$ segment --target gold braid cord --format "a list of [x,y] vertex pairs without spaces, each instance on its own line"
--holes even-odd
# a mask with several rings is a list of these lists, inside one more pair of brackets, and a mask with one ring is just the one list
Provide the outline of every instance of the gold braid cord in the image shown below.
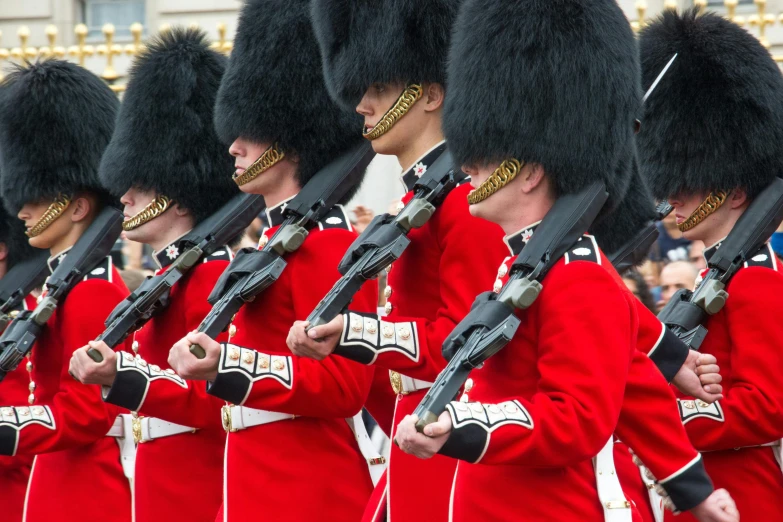
[[677,225],[680,231],[684,232],[690,230],[699,224],[707,217],[721,207],[727,198],[728,193],[724,191],[716,191],[709,194],[705,200],[685,221]]
[[513,180],[524,165],[514,158],[503,161],[497,169],[477,188],[468,194],[468,201],[471,206],[485,200]]
[[135,215],[122,223],[122,227],[124,231],[130,231],[139,227],[157,217],[167,210],[172,203],[171,199],[164,195],[158,195],[155,199],[150,202],[145,208]]
[[31,227],[29,231],[26,231],[26,235],[31,238],[39,235],[53,223],[56,219],[60,217],[69,206],[71,202],[70,196],[61,194],[58,194],[50,205],[35,225]]
[[395,103],[369,132],[364,132],[363,135],[367,140],[374,140],[386,133],[398,122],[423,95],[423,90],[421,86],[417,84],[412,84],[406,87]]
[[280,161],[285,157],[285,153],[279,149],[276,143],[271,146],[240,175],[234,175],[233,179],[239,187],[251,181]]

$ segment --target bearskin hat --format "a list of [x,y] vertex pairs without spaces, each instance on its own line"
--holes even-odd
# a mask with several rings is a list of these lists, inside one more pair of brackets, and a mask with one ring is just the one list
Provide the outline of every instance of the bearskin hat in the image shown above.
[[215,123],[218,135],[228,145],[240,136],[253,142],[278,143],[283,152],[296,154],[299,158],[298,181],[303,185],[321,168],[361,140],[362,119],[353,111],[344,111],[330,98],[324,83],[320,56],[310,20],[309,0],[248,0],[241,12],[230,62],[220,87],[215,113]]
[[114,134],[102,160],[99,172],[102,182],[118,198],[132,186],[165,195],[189,210],[198,222],[209,216],[239,191],[232,179],[234,161],[227,148],[218,138],[213,126],[213,113],[216,96],[227,61],[223,55],[211,50],[205,32],[193,29],[175,28],[159,35],[147,44],[146,50],[138,57],[133,65]]
[[[447,140],[456,160],[463,164],[484,164],[514,157],[521,161],[541,164],[560,195],[579,191],[594,180],[603,180],[610,195],[610,207],[622,197],[627,185],[633,154],[633,133],[641,97],[640,72],[636,43],[627,19],[614,0],[513,0],[488,3],[482,0],[465,0],[456,21],[448,63],[448,94],[445,101],[443,126]],[[513,31],[507,28],[513,20]]]
[[111,137],[119,104],[116,96],[102,80],[82,67],[65,61],[53,59],[18,67],[5,79],[2,96],[3,107],[0,113],[0,188],[6,208],[14,216],[25,203],[56,197],[60,193],[71,195],[80,191],[89,191],[99,196],[103,204],[111,199],[99,181],[98,170],[101,157]]
[[451,37],[451,31],[461,0],[314,0],[312,6],[312,21],[322,55],[324,75],[330,93],[346,110],[354,110],[371,84],[377,82],[446,83],[446,59]]
[[643,171],[658,198],[663,199],[679,193],[695,193],[744,187],[752,198],[777,175],[783,174],[783,78],[778,67],[767,51],[756,38],[737,25],[714,13],[699,15],[694,9],[680,15],[669,10],[644,29],[640,37],[640,51],[644,86],[649,86],[674,54],[679,55],[646,104],[643,124],[638,140]]
[[652,221],[657,217],[654,200],[651,192],[640,172],[638,159],[635,155],[633,159],[630,179],[628,187],[622,200],[618,202],[614,211],[603,215],[591,228],[591,233],[595,235],[598,244],[601,250],[607,254],[612,254],[616,252],[639,233]]

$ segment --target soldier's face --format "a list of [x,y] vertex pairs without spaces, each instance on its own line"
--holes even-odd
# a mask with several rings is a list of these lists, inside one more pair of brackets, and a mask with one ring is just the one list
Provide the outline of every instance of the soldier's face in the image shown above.
[[[36,248],[49,249],[59,243],[62,239],[68,235],[71,230],[73,224],[69,215],[72,210],[73,204],[67,209],[44,230],[38,235],[29,239],[29,244]],[[34,226],[48,209],[53,200],[48,199],[26,204],[21,208],[18,214],[19,219],[23,220],[27,231]]]
[[[421,118],[424,113],[424,103],[420,100],[410,108],[411,109],[384,134],[371,142],[374,150],[380,154],[400,156],[410,144],[418,135],[417,129],[421,127]],[[364,132],[370,132],[396,102],[407,85],[400,83],[373,83],[365,93],[356,110],[364,119]]]
[[[495,222],[498,222],[493,218],[498,205],[500,205],[505,196],[503,188],[485,200],[469,206],[469,210],[471,215]],[[500,162],[495,162],[484,165],[463,165],[461,170],[471,177],[470,185],[473,189],[477,188],[493,174],[500,164]]]
[[[174,213],[169,210],[157,217],[133,230],[123,232],[123,235],[126,239],[143,243],[154,243],[156,238],[160,238],[168,227],[166,223]],[[152,190],[143,190],[132,187],[122,196],[120,200],[124,207],[123,211],[124,219],[127,220],[135,216],[145,208],[158,194]]]
[[[280,184],[289,182],[295,176],[297,165],[295,156],[285,151],[285,157],[280,161],[252,180],[240,186],[240,190],[246,193],[259,194],[265,196],[277,190]],[[233,142],[229,149],[230,154],[235,158],[236,176],[240,175],[258,159],[272,144],[264,142],[256,142],[240,137]]]
[[[704,201],[709,193],[704,191],[704,193],[680,194],[668,200],[674,209],[673,215],[677,225],[683,223]],[[714,228],[715,223],[720,220],[722,215],[721,208],[719,208],[690,230],[682,232],[683,237],[692,240],[701,239],[705,237],[704,233]]]

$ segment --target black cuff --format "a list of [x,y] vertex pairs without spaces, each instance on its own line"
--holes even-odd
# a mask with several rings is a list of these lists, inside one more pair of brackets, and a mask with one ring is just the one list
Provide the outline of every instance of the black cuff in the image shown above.
[[649,357],[656,365],[665,378],[667,382],[671,382],[686,360],[690,350],[688,346],[682,341],[668,328],[664,326],[664,334],[660,341]]
[[698,460],[672,478],[659,483],[666,491],[678,511],[685,512],[695,507],[701,503],[714,491],[714,487],[710,478],[707,474],[703,464],[703,460],[700,455]]
[[0,455],[11,456],[15,455],[17,445],[18,435],[19,434],[18,430],[10,426],[0,426]]
[[207,392],[212,395],[234,404],[243,404],[254,382],[269,378],[290,389],[293,385],[292,356],[272,355],[263,353],[236,345],[224,343],[222,344],[217,376],[213,382],[207,384]]
[[219,373],[213,382],[207,384],[207,393],[228,402],[235,404],[242,404],[246,397],[252,384],[251,380],[242,373],[234,372],[229,373]]
[[471,463],[476,463],[481,457],[484,452],[489,434],[484,428],[474,424],[468,424],[459,428],[453,429],[449,437],[444,445],[439,452],[439,454]]
[[118,371],[111,387],[102,387],[102,395],[104,402],[116,405],[132,411],[138,411],[147,393],[149,382],[146,376],[140,372],[134,371]]

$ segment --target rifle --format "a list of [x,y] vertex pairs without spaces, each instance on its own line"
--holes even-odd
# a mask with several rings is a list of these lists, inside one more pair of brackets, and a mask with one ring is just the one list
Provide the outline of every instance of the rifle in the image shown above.
[[[369,143],[361,143],[346,152],[319,171],[286,207],[283,215],[284,221],[262,250],[246,249],[240,251],[218,281],[208,300],[214,306],[196,330],[214,338],[225,329],[244,304],[251,301],[279,278],[287,264],[284,256],[295,251],[301,246],[309,232],[362,178],[364,172],[375,154]],[[190,352],[200,360],[207,355],[201,346],[191,345]]]
[[643,262],[659,235],[656,223],[662,220],[672,212],[673,208],[667,201],[663,201],[656,208],[656,218],[645,226],[645,228],[627,242],[617,251],[608,256],[608,258],[618,273],[622,274],[631,268],[638,265]]
[[783,219],[783,179],[775,178],[750,204],[721,245],[708,262],[708,270],[695,290],[682,289],[677,291],[657,317],[691,349],[698,350],[708,331],[702,324],[709,315],[714,315],[723,308],[729,296],[725,289],[729,281],[744,264],[747,260],[755,256],[766,243]]
[[365,282],[376,277],[386,267],[401,256],[410,243],[407,236],[411,229],[422,227],[433,215],[437,207],[465,176],[459,169],[455,168],[453,157],[447,149],[427,170],[414,186],[414,195],[397,216],[386,214],[376,216],[348,250],[338,266],[338,270],[342,276],[308,316],[309,329],[329,322],[346,309],[355,295]]
[[49,255],[47,251],[41,251],[25,261],[18,263],[7,272],[0,282],[0,320],[0,333],[2,333],[13,318],[11,313],[20,308],[26,296],[36,288],[42,286],[49,272],[47,263]]
[[546,215],[511,267],[509,279],[498,294],[486,292],[478,296],[467,316],[458,324],[443,343],[443,354],[449,361],[414,412],[419,418],[415,428],[421,433],[425,426],[436,421],[448,403],[453,400],[473,369],[478,367],[506,346],[513,337],[521,321],[514,313],[516,309],[524,310],[532,305],[542,290],[542,282],[549,271],[591,226],[609,196],[602,182],[595,182],[579,193],[561,196]]
[[[238,194],[212,215],[200,223],[182,239],[187,249],[161,274],[148,278],[129,296],[116,307],[105,322],[106,330],[95,340],[105,342],[109,347],[113,348],[121,343],[132,332],[140,328],[152,317],[168,306],[171,288],[192,268],[201,260],[223,247],[244,230],[264,208],[263,198],[259,195],[245,194]],[[86,353],[96,362],[103,362],[103,357],[98,350],[91,348]]]
[[46,282],[46,294],[33,311],[22,311],[0,337],[0,382],[7,373],[13,371],[32,348],[33,344],[60,303],[79,281],[108,255],[121,232],[123,217],[121,211],[106,205],[59,264]]

